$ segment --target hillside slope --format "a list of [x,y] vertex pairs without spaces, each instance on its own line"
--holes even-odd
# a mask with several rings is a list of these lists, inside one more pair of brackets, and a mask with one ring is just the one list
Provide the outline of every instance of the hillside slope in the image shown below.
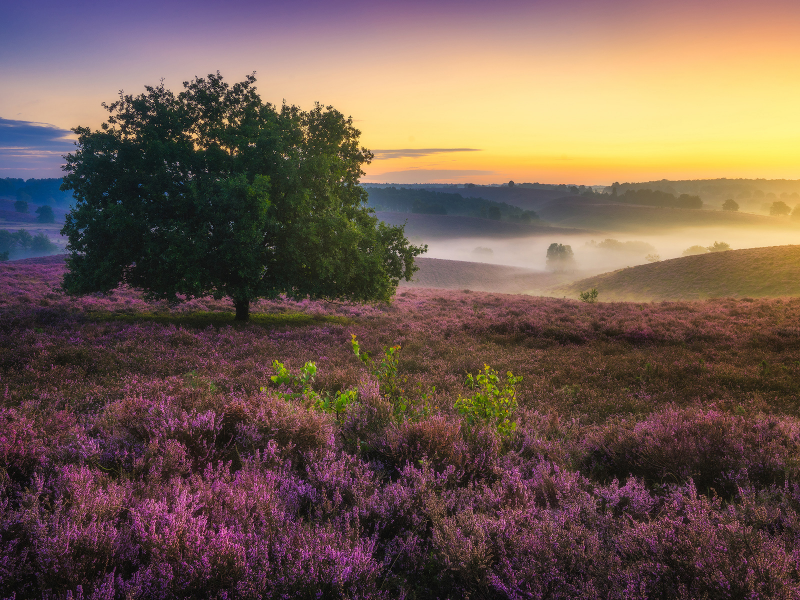
[[590,233],[585,230],[573,228],[554,227],[549,225],[534,223],[528,224],[461,216],[422,214],[379,211],[375,214],[380,220],[392,225],[401,225],[406,223],[405,232],[407,236],[417,236],[427,239],[447,239],[467,237],[505,238],[524,237],[548,234],[573,234]]
[[546,290],[575,278],[569,274],[553,273],[504,265],[418,257],[414,261],[420,268],[411,282],[401,281],[400,287],[452,289],[457,290],[487,291],[501,293],[528,293]]
[[580,292],[593,288],[598,289],[600,301],[690,300],[717,297],[776,297],[800,295],[800,245],[791,245],[737,250],[678,258],[624,269],[585,279],[552,289],[553,295],[576,297]]

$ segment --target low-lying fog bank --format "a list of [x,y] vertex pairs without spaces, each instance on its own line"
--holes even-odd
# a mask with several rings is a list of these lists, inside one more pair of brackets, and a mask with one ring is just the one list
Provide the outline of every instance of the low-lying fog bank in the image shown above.
[[[623,234],[541,235],[519,238],[468,237],[455,239],[422,239],[428,246],[427,258],[475,262],[520,267],[542,271],[547,271],[547,249],[553,243],[569,245],[574,253],[574,263],[566,270],[579,271],[585,276],[590,273],[600,273],[660,260],[680,257],[691,246],[709,247],[716,242],[725,242],[733,249],[740,249],[792,244],[797,243],[800,238],[796,229],[775,229],[768,231],[715,227],[711,228],[695,228],[658,234]],[[621,244],[603,243],[607,239],[617,240]],[[642,242],[637,245],[629,242]]]

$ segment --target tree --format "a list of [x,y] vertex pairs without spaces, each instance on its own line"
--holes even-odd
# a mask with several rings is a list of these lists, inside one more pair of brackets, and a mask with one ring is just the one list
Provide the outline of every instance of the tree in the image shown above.
[[791,215],[791,219],[794,220],[800,220],[800,204],[797,204],[792,211]]
[[51,207],[47,205],[43,205],[36,209],[37,217],[38,222],[43,223],[55,223],[55,217],[53,211]]
[[574,266],[574,254],[570,245],[564,245],[557,243],[552,243],[548,248],[546,256],[547,260],[547,266],[556,271],[563,271],[570,267]]
[[739,210],[739,204],[732,199],[727,199],[722,206],[723,211],[729,211],[734,212]]
[[16,212],[21,213],[28,213],[28,202],[24,200],[18,200],[14,202],[14,208]]
[[698,245],[694,245],[683,251],[682,256],[689,256],[705,254],[709,252],[709,248]]
[[720,252],[732,250],[729,244],[724,242],[719,242],[715,241],[712,246],[706,247],[708,251],[713,253],[716,252]]
[[781,201],[774,201],[770,208],[770,216],[782,216],[789,215],[792,210],[785,202]]
[[120,94],[118,101],[104,106],[111,115],[98,131],[77,127],[77,152],[67,155],[62,190],[72,190],[76,201],[61,232],[68,237],[68,270],[62,285],[71,295],[111,290],[121,282],[143,290],[148,299],[164,299],[172,303],[199,296],[230,297],[234,302],[237,320],[247,320],[252,299],[278,297],[389,301],[400,279],[409,279],[416,270],[413,259],[427,248],[410,245],[401,228],[380,223],[366,204],[367,194],[358,182],[373,154],[358,145],[360,132],[337,110],[317,104],[310,112],[285,104],[279,108],[262,101],[255,89],[255,75],[229,86],[219,73],[184,83],[184,90],[176,95],[161,84],[137,96]]

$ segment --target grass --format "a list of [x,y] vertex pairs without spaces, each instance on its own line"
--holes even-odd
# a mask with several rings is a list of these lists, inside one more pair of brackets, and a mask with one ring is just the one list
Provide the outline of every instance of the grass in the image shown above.
[[693,300],[726,297],[749,298],[800,296],[800,246],[777,246],[772,247],[737,250],[684,257],[629,268],[585,279],[554,289],[553,293],[561,294],[577,298],[580,293],[592,288],[597,288],[600,301],[639,301]]
[[295,327],[325,324],[334,324],[345,325],[352,324],[353,320],[345,316],[312,314],[300,312],[265,313],[254,313],[248,322],[235,322],[235,312],[198,311],[186,312],[136,312],[126,313],[96,310],[89,310],[85,314],[87,320],[98,322],[146,323],[203,329],[210,326],[217,328],[228,326],[244,326],[253,325],[269,328],[294,326]]

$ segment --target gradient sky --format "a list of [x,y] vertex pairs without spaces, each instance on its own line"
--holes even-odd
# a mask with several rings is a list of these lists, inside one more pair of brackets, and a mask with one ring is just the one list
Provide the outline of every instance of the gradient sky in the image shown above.
[[120,89],[133,94],[164,79],[166,86],[178,92],[184,80],[219,70],[232,83],[255,70],[262,98],[279,104],[283,100],[309,109],[316,100],[353,116],[362,132],[362,143],[377,154],[363,181],[497,183],[509,180],[590,184],[658,179],[729,177],[800,178],[800,3],[780,0],[708,2],[636,0],[478,1],[413,1],[177,2],[144,0],[133,3],[79,0],[71,3],[35,0],[4,5],[0,31],[0,177],[60,176],[59,155],[71,148],[68,129],[80,125],[98,128],[106,114],[100,103],[113,101]]

